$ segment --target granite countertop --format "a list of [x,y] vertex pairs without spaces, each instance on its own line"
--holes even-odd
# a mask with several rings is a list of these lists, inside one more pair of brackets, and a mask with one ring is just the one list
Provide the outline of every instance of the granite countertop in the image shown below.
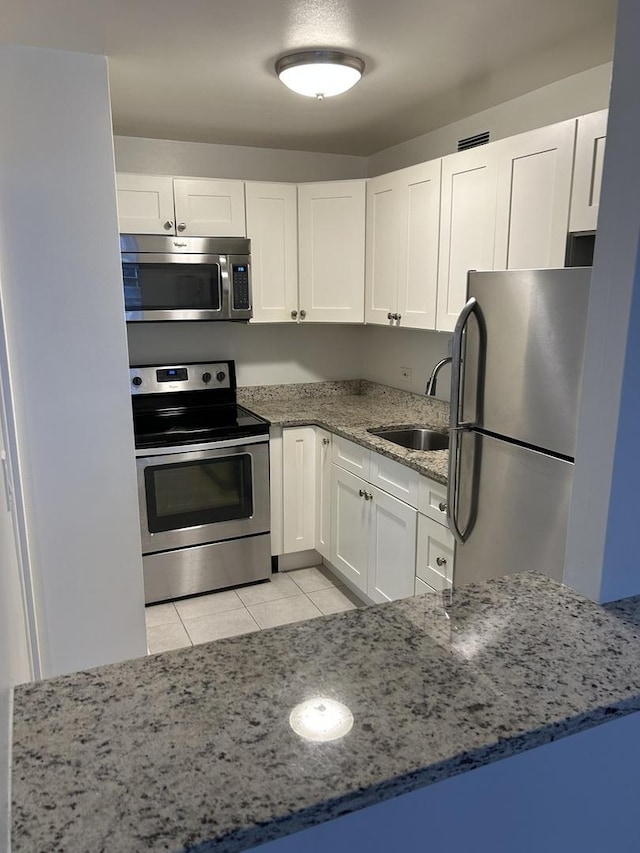
[[[152,851],[239,851],[546,743],[640,709],[640,603],[604,609],[540,574],[517,574],[456,590],[450,598],[428,595],[370,607],[18,687],[14,693],[13,852],[108,850],[112,853]],[[304,740],[289,727],[290,711],[302,701],[319,697],[337,700],[351,709],[354,726],[341,739],[321,743]]]
[[448,451],[419,451],[406,449],[387,440],[372,435],[367,431],[372,428],[420,425],[444,432],[449,428],[449,404],[437,399],[407,392],[364,380],[250,387],[238,389],[238,401],[275,426],[291,427],[314,424],[404,464],[441,483],[447,483]]

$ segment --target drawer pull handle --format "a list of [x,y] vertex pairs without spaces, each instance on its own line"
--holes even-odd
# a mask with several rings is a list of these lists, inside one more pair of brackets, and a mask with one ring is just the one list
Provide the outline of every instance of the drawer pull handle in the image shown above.
[[436,562],[437,565],[441,567],[446,565],[448,563],[447,562],[446,558],[442,557],[437,557]]
[[446,512],[447,508],[447,506],[446,502],[441,501],[438,505],[438,509],[442,512]]

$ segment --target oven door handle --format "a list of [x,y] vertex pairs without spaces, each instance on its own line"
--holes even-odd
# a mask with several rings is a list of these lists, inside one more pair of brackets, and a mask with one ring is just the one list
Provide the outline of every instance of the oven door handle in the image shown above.
[[184,444],[176,446],[167,447],[143,448],[136,448],[136,458],[142,458],[194,452],[211,451],[257,444],[262,443],[268,443],[269,440],[268,435],[262,434],[260,435],[242,437],[214,442],[209,442],[198,444]]

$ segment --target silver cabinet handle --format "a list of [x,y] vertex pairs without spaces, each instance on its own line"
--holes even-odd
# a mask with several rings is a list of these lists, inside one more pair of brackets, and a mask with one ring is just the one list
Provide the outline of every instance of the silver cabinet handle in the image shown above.
[[394,315],[390,312],[388,312],[387,317],[387,319],[391,321],[394,319]]
[[177,230],[180,232],[182,232],[186,230],[186,223],[182,222],[184,223],[179,223],[177,226]]
[[165,230],[172,230],[174,226],[174,222],[169,220],[165,222],[164,225]]
[[292,310],[291,313],[291,317],[292,319],[296,319],[298,314],[297,310]]
[[471,314],[478,311],[478,303],[474,296],[467,301],[459,316],[454,331],[452,351],[452,375],[450,413],[450,443],[448,465],[447,507],[447,521],[454,538],[462,545],[466,540],[466,534],[460,530],[456,516],[459,458],[459,444],[460,432],[466,428],[460,421],[460,412],[462,404],[462,354],[464,330]]
[[373,499],[373,497],[372,493],[369,493],[365,492],[365,500],[367,500],[368,501]]
[[448,563],[447,562],[446,558],[442,557],[437,557],[436,562],[438,566],[444,566]]
[[323,437],[322,442],[324,445],[328,445],[331,443],[329,438],[324,438]]
[[401,319],[402,315],[398,313],[395,313],[394,316],[394,320],[399,322]]
[[438,509],[442,512],[446,512],[447,508],[447,504],[448,503],[440,501],[438,505]]
[[366,492],[362,489],[360,489],[359,492],[359,496],[361,497],[365,497],[366,500]]
[[306,316],[306,310],[302,309],[300,311],[300,318],[304,320]]

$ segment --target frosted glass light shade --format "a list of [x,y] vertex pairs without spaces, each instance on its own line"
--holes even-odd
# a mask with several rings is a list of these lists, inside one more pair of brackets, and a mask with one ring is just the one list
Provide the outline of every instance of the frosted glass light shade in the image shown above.
[[293,91],[299,94],[320,99],[337,95],[345,92],[354,86],[360,79],[364,70],[364,60],[338,51],[321,51],[304,51],[284,56],[276,62],[276,71],[281,81]]
[[324,697],[316,697],[305,701],[294,707],[290,714],[289,723],[294,732],[306,740],[317,742],[325,742],[339,739],[345,736],[352,728],[354,721],[353,714],[347,706],[335,700]]

